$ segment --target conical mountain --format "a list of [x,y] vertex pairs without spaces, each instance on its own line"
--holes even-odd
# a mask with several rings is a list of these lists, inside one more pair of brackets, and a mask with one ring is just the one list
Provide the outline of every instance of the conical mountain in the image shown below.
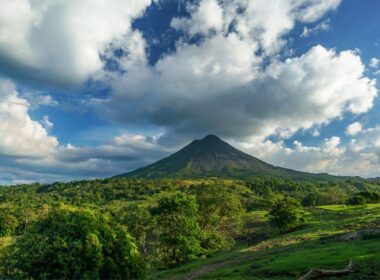
[[200,140],[195,140],[177,152],[155,163],[128,173],[121,174],[115,177],[144,178],[199,178],[210,177],[233,178],[245,178],[261,176],[279,177],[293,179],[326,179],[335,177],[325,174],[314,174],[296,171],[280,167],[276,167],[247,154],[235,148],[218,137],[214,135],[209,135]]

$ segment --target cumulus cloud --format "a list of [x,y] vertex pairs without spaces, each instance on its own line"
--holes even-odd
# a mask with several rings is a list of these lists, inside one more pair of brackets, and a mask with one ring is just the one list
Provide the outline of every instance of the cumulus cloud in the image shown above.
[[182,30],[188,33],[192,36],[196,34],[208,35],[211,31],[220,32],[223,27],[223,9],[219,4],[217,0],[202,0],[196,5],[192,4],[188,4],[187,8],[191,13],[191,19],[183,18],[174,18],[171,23],[171,27]]
[[41,121],[41,123],[46,130],[48,131],[52,129],[54,125],[49,119],[49,116],[45,115],[45,117],[44,115]]
[[370,67],[375,69],[379,68],[380,63],[380,59],[378,59],[374,57],[370,60],[369,65]]
[[241,148],[251,154],[269,162],[275,165],[282,166],[299,170],[314,172],[327,172],[334,173],[335,169],[334,168],[338,162],[338,158],[344,153],[344,148],[340,147],[340,137],[332,137],[324,140],[320,146],[305,146],[299,141],[294,141],[293,147],[286,147],[282,141],[277,142],[273,142],[269,140],[261,141],[258,139],[250,139],[250,142],[237,143]]
[[58,140],[55,137],[49,136],[47,130],[37,121],[32,120],[29,115],[28,112],[30,105],[26,100],[20,97],[13,83],[7,80],[0,80],[0,155],[27,157],[43,157],[52,153],[58,144]]
[[282,141],[278,142],[273,142],[269,140],[262,141],[259,139],[251,139],[247,142],[234,143],[248,153],[276,165],[299,170],[317,173],[327,173],[337,175],[375,177],[379,177],[380,163],[379,159],[380,153],[380,129],[378,126],[365,130],[359,133],[357,139],[343,145],[340,138],[335,136],[325,139],[320,145],[312,146],[305,145],[299,141],[294,141],[293,146],[287,147]]
[[[364,113],[371,108],[376,94],[375,81],[364,76],[365,67],[356,51],[343,51],[339,52],[319,46],[314,47],[300,57],[292,57],[284,61],[276,54],[286,43],[284,37],[294,26],[296,22],[311,23],[321,19],[327,12],[335,10],[341,2],[336,0],[300,1],[274,1],[273,5],[267,5],[266,1],[223,1],[201,0],[187,6],[190,16],[172,20],[172,26],[181,29],[191,35],[200,34],[206,36],[196,44],[190,44],[180,40],[177,45],[176,51],[164,56],[153,66],[148,66],[146,60],[140,59],[136,62],[127,64],[123,67],[124,73],[108,73],[107,78],[113,92],[107,99],[91,99],[88,104],[95,106],[105,115],[121,123],[140,123],[164,128],[168,135],[194,136],[212,132],[222,136],[240,138],[255,135],[263,138],[273,135],[290,138],[298,129],[309,129],[316,125],[325,124],[334,119],[339,118],[346,112],[357,114]],[[210,9],[216,9],[215,17],[204,16]],[[140,57],[144,57],[145,48],[140,48]]]
[[341,0],[316,0],[318,1],[305,0],[289,1],[279,0],[271,1],[270,6],[266,0],[257,0],[253,1],[239,0],[226,0],[222,1],[210,0],[199,0],[197,5],[187,5],[190,18],[175,18],[172,22],[173,27],[186,31],[192,36],[196,34],[207,35],[210,31],[219,32],[226,34],[233,30],[242,38],[246,40],[253,40],[259,44],[263,51],[267,54],[273,54],[277,52],[284,46],[285,41],[282,37],[293,28],[296,22],[312,23],[318,20],[328,12],[336,9],[340,5]]
[[347,127],[345,131],[346,135],[353,136],[357,134],[362,131],[362,127],[361,123],[357,122],[355,122],[353,123],[348,126]]
[[91,75],[102,69],[104,65],[100,54],[104,52],[110,45],[124,36],[133,33],[131,26],[132,20],[142,15],[147,6],[151,5],[151,0],[133,0],[129,1],[117,0],[106,1],[102,0],[82,0],[54,1],[42,0],[38,1],[26,0],[6,0],[0,2],[0,71],[9,75],[37,80],[56,85],[78,85],[82,83]]
[[251,46],[231,33],[228,37],[216,36],[200,45],[184,45],[174,54],[166,57],[159,61],[154,68],[135,67],[130,69],[127,75],[119,76],[111,82],[115,93],[111,98],[97,104],[103,112],[122,122],[139,121],[165,128],[178,134],[205,134],[212,132],[222,136],[240,138],[254,135],[264,138],[271,135],[286,137],[293,135],[298,129],[309,129],[316,125],[324,124],[349,112],[355,114],[363,113],[369,110],[377,93],[374,81],[364,76],[365,67],[356,53],[352,51],[337,52],[320,46],[315,47],[301,57],[290,58],[284,61],[275,60],[264,70],[260,70],[261,60],[251,52]]

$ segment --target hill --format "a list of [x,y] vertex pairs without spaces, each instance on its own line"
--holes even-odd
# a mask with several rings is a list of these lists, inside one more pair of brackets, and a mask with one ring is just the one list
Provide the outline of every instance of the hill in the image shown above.
[[380,229],[378,225],[380,214],[380,204],[372,204],[364,208],[345,206],[323,206],[304,209],[308,215],[308,221],[303,225],[284,234],[278,234],[268,225],[266,211],[254,211],[248,214],[250,222],[246,231],[253,232],[253,239],[246,242],[241,241],[233,250],[221,252],[203,260],[197,260],[173,269],[163,270],[157,270],[148,279],[227,279],[273,279],[280,280],[297,279],[308,272],[310,268],[316,268],[334,270],[339,270],[345,268],[351,259],[354,265],[354,270],[340,278],[332,277],[326,279],[366,279],[371,280],[380,279],[380,250],[379,234],[365,235],[360,234],[372,231],[377,233]]
[[317,174],[302,172],[280,167],[276,167],[239,150],[214,135],[209,135],[200,140],[195,140],[177,152],[157,162],[130,172],[114,176],[116,177],[139,178],[148,178],[152,179],[163,178],[201,178],[210,177],[231,178],[240,179],[254,177],[273,177],[286,178],[296,180],[332,180],[347,179],[347,177],[339,177],[326,174]]

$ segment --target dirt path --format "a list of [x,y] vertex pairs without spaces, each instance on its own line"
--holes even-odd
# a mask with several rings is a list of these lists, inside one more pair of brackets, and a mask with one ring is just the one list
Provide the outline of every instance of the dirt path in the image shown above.
[[280,252],[287,251],[287,249],[279,248],[270,248],[272,249],[261,251],[251,252],[247,254],[240,256],[230,257],[224,260],[206,265],[197,269],[170,277],[169,280],[189,280],[198,279],[198,278],[206,275],[223,268],[232,266],[234,265],[243,264],[249,261],[252,261],[252,265],[255,259],[263,256],[268,255],[276,254]]
[[179,275],[171,277],[170,280],[190,280],[195,279],[213,272],[219,269],[233,265],[244,263],[252,259],[252,260],[257,257],[257,253],[253,255],[249,255],[219,262],[207,265],[198,269]]

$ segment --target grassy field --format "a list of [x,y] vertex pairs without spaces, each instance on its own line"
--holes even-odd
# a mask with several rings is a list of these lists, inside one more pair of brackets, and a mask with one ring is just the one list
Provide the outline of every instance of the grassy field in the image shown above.
[[380,236],[369,236],[350,241],[342,241],[342,235],[362,229],[375,228],[380,228],[380,204],[373,204],[363,208],[351,207],[338,205],[307,209],[305,223],[292,231],[281,235],[268,225],[264,211],[250,212],[247,217],[249,226],[246,230],[250,232],[251,240],[240,241],[234,250],[220,253],[209,258],[195,261],[171,270],[156,271],[150,272],[150,279],[296,279],[306,273],[310,268],[341,269],[347,265],[350,259],[353,259],[356,271],[343,279],[380,279]]

